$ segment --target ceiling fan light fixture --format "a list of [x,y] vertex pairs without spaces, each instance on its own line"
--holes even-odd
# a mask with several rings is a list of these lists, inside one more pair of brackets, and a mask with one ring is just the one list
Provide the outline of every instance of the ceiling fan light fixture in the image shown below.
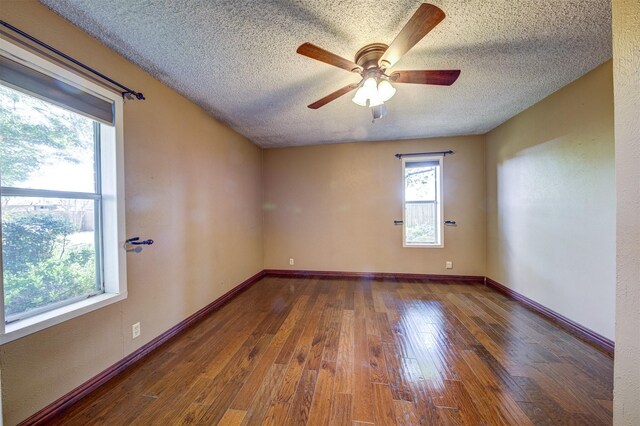
[[370,43],[358,50],[353,61],[344,58],[308,42],[299,46],[296,52],[310,58],[360,75],[362,79],[359,83],[346,86],[307,106],[311,109],[317,109],[354,90],[358,91],[352,99],[354,103],[372,108],[374,120],[383,116],[386,110],[384,103],[394,96],[396,91],[392,83],[404,83],[449,86],[455,82],[460,74],[460,70],[425,70],[389,71],[398,61],[403,56],[445,18],[445,13],[437,6],[427,3],[422,3],[414,13],[390,45],[382,43]]
[[391,84],[388,80],[381,80],[377,88],[377,92],[378,96],[381,100],[381,101],[385,102],[392,98],[396,92],[396,90]]
[[370,107],[376,107],[381,105],[395,94],[395,88],[386,80],[382,80],[375,76],[370,76],[365,78],[363,83],[358,89],[352,100],[358,105]]

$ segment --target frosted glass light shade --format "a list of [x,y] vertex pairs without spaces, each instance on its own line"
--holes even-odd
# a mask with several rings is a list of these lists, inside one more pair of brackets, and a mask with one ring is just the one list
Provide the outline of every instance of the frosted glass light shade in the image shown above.
[[377,90],[379,98],[384,102],[388,100],[395,94],[396,90],[391,84],[390,82],[386,80],[382,80],[378,85]]
[[352,101],[356,104],[362,106],[367,106],[367,100],[366,92],[363,87],[359,87],[352,99]]
[[375,78],[371,77],[370,77],[365,80],[365,81],[362,87],[367,98],[370,99],[377,96],[377,83]]

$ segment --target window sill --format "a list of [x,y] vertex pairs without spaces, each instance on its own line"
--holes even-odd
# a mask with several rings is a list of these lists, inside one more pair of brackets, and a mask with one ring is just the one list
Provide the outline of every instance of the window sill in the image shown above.
[[37,315],[5,325],[5,330],[4,334],[0,335],[0,345],[7,343],[52,326],[101,308],[122,300],[126,299],[127,293],[106,293],[65,306]]
[[444,248],[444,244],[435,245],[429,245],[423,244],[425,245],[417,244],[403,244],[403,248]]

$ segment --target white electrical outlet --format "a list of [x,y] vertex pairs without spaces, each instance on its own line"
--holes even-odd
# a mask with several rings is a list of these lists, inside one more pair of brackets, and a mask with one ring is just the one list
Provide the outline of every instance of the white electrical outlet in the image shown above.
[[446,261],[446,269],[453,269],[453,266],[452,261]]
[[294,258],[290,258],[289,261],[289,265],[294,265]]
[[138,322],[132,325],[132,338],[134,339],[140,336],[141,330],[140,322]]

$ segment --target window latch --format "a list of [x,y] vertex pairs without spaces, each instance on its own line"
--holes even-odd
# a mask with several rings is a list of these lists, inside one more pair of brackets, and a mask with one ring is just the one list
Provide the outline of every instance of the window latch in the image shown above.
[[403,225],[403,221],[401,220],[394,220],[394,225]]
[[136,237],[126,240],[127,245],[128,244],[135,245],[151,245],[155,242],[151,239],[146,240],[142,241],[138,241],[140,240],[140,237]]
[[[134,238],[127,239],[125,242],[124,247],[127,252],[131,252],[140,253],[142,250],[142,245],[151,245],[155,242],[151,239],[147,239],[147,240],[140,241],[140,237],[132,237]],[[128,245],[133,246],[135,246],[133,248],[129,248]]]
[[448,220],[447,219],[444,223],[445,225],[450,226],[457,226],[457,225],[456,221]]

